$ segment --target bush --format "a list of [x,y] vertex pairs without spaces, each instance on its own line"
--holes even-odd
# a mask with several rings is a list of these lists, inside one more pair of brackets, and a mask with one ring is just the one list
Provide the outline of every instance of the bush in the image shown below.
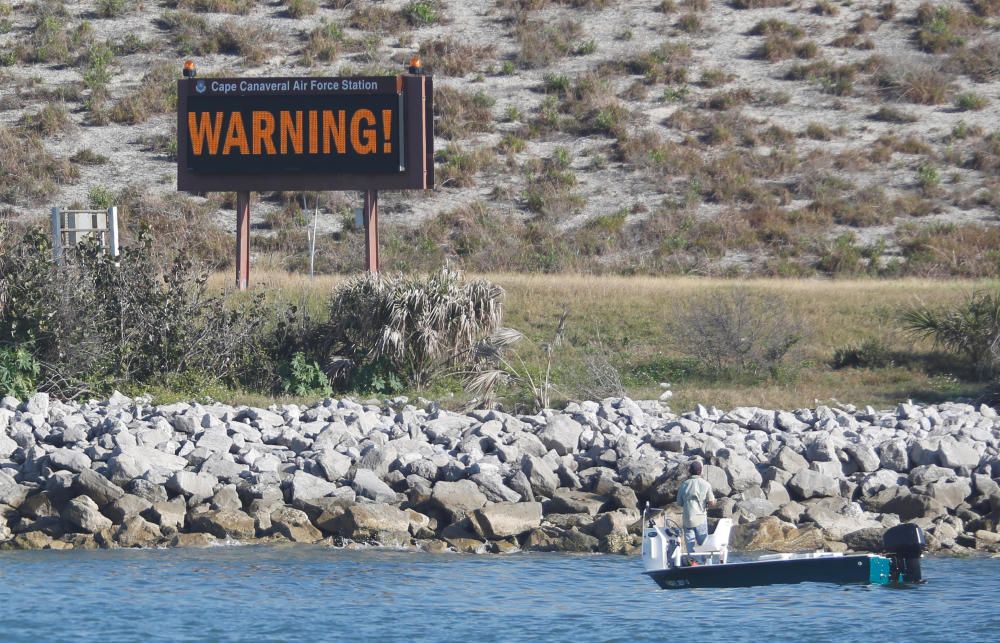
[[893,353],[889,347],[883,340],[876,338],[868,338],[858,345],[851,345],[836,349],[831,364],[834,369],[853,368],[886,368],[894,365]]
[[780,298],[772,296],[753,297],[747,290],[735,289],[690,307],[682,312],[671,329],[678,349],[685,354],[696,359],[703,368],[717,375],[759,374],[776,368],[790,351],[803,337],[803,329]]
[[19,399],[25,399],[36,390],[36,379],[40,372],[40,366],[28,350],[23,347],[11,347],[0,344],[0,396],[9,395]]
[[965,357],[981,377],[992,375],[996,370],[1000,348],[1000,291],[977,290],[971,293],[965,301],[950,308],[935,308],[921,304],[901,313],[901,320],[904,330],[918,338],[932,339],[935,345]]
[[503,288],[484,280],[466,282],[460,273],[445,267],[436,273],[420,277],[365,275],[350,280],[334,292],[330,304],[330,321],[324,332],[330,354],[350,359],[357,369],[384,363],[406,384],[420,389],[429,385],[434,377],[471,360],[471,350],[480,339],[499,328],[502,316]]
[[42,365],[39,387],[69,396],[82,391],[105,392],[113,388],[129,388],[156,380],[167,374],[206,373],[217,381],[232,382],[256,375],[260,369],[258,331],[264,323],[259,300],[237,304],[220,297],[206,297],[206,275],[181,253],[163,270],[150,252],[151,240],[142,238],[138,246],[124,247],[118,257],[109,257],[93,242],[66,251],[64,266],[53,265],[47,235],[33,231],[3,261],[18,266],[18,271],[0,270],[7,301],[0,313],[0,337],[19,345],[30,346],[35,359]]
[[328,396],[332,394],[332,388],[327,375],[315,361],[309,361],[303,352],[297,352],[289,363],[283,364],[279,371],[283,392],[301,396],[323,395]]

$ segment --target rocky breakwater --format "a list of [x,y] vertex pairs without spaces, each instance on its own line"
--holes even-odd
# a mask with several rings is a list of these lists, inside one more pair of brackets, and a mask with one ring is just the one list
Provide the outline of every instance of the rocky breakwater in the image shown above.
[[876,548],[883,529],[905,520],[924,526],[934,549],[999,551],[1000,495],[1000,419],[991,407],[964,404],[902,405],[891,411],[824,406],[790,412],[741,407],[727,412],[703,408],[678,416],[659,402],[618,399],[570,404],[564,411],[517,416],[489,410],[458,414],[400,399],[379,404],[330,399],[306,408],[290,405],[267,409],[182,403],[158,406],[116,394],[104,402],[62,403],[40,393],[25,401],[0,399],[0,545],[9,548],[198,546],[226,540],[361,543],[470,551],[548,550],[634,552],[638,544],[640,506],[671,506],[691,458],[701,458],[719,501],[711,516],[734,518],[733,547],[758,550]]

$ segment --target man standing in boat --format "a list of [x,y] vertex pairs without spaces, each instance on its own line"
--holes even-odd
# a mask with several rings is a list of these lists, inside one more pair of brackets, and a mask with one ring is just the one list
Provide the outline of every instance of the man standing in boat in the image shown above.
[[683,508],[683,533],[687,552],[693,551],[696,545],[700,545],[704,543],[708,535],[708,529],[706,508],[715,504],[715,497],[710,483],[701,477],[703,467],[701,461],[695,460],[689,466],[690,477],[682,483],[679,489],[677,499]]

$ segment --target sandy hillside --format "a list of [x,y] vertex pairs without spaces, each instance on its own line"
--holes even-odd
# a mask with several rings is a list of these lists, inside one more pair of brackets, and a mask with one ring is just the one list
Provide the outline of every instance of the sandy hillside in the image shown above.
[[[44,217],[48,207],[111,200],[168,197],[175,192],[172,102],[149,95],[157,86],[167,92],[185,57],[194,57],[203,75],[339,75],[399,72],[412,53],[421,51],[438,88],[438,186],[428,194],[383,194],[382,215],[387,226],[417,226],[455,209],[477,207],[497,219],[542,224],[556,236],[598,230],[620,240],[588,257],[595,266],[668,265],[663,258],[673,252],[692,259],[673,263],[681,270],[712,273],[781,272],[784,265],[829,271],[824,260],[846,243],[870,264],[911,258],[913,238],[922,239],[929,257],[952,251],[927,241],[940,232],[958,247],[990,237],[967,227],[996,225],[1000,142],[995,137],[1000,67],[1000,1],[959,2],[877,1],[536,0],[387,2],[297,0],[253,3],[236,0],[54,2],[0,1],[0,121],[7,158],[29,159],[3,169],[0,206],[9,218]],[[321,229],[327,234],[339,230],[357,194],[323,195]],[[231,207],[227,199],[191,197],[223,227],[233,227]],[[262,222],[287,207],[281,198],[264,194],[253,215]],[[969,261],[999,264],[986,247]],[[69,163],[60,174],[45,169],[45,163]],[[964,274],[967,261],[955,259],[952,274]],[[111,52],[102,63],[99,44]]]

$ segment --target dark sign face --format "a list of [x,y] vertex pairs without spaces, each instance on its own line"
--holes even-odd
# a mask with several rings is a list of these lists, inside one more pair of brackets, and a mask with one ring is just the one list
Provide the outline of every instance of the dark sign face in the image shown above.
[[264,173],[309,172],[396,173],[406,170],[402,146],[403,110],[401,93],[374,80],[352,79],[206,79],[197,81],[194,94],[188,97],[186,117],[187,130],[186,151],[187,169],[201,173]]
[[300,189],[425,189],[432,184],[433,141],[430,77],[402,76],[394,77],[300,78],[202,78],[178,81],[178,188],[190,191]]

